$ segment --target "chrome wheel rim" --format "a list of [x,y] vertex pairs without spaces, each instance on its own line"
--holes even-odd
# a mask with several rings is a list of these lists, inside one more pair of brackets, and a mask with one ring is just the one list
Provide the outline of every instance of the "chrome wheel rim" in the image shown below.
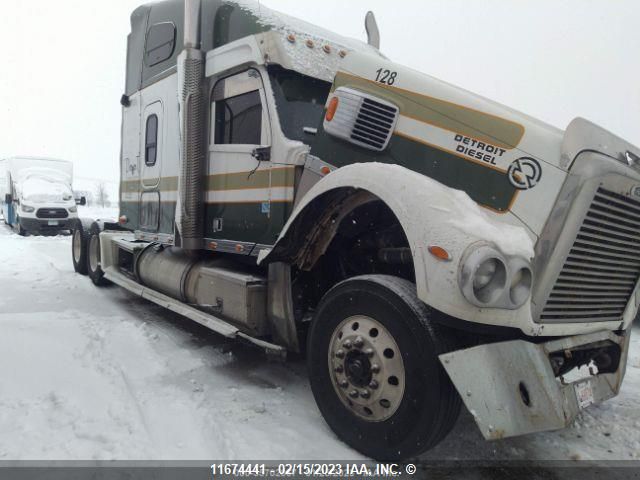
[[92,235],[90,239],[89,252],[89,261],[90,267],[93,272],[96,272],[100,265],[99,252],[99,240],[97,235]]
[[78,263],[80,262],[81,252],[81,234],[79,230],[77,230],[74,232],[72,244],[73,242],[73,254],[75,262]]
[[353,413],[366,421],[379,422],[388,419],[396,412],[402,400],[405,387],[405,370],[401,353],[395,340],[388,330],[379,321],[367,316],[352,316],[342,321],[334,331],[329,345],[328,362],[332,384],[342,403]]

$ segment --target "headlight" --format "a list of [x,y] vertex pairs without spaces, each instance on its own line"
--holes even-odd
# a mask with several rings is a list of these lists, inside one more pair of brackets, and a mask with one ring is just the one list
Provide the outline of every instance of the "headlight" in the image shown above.
[[21,205],[21,210],[26,213],[30,213],[34,212],[35,208],[24,204]]
[[528,264],[524,259],[516,258],[511,263],[511,276],[509,294],[511,302],[517,307],[522,306],[530,296],[532,285],[532,272]]
[[77,205],[76,207],[75,205],[70,207],[69,206],[68,211],[71,213],[76,213],[77,211]]
[[473,285],[474,289],[479,290],[489,284],[495,275],[498,268],[498,260],[493,258],[484,261],[477,269],[474,275],[473,280]]
[[529,264],[525,259],[517,257],[507,257],[491,245],[481,243],[470,246],[463,256],[459,276],[459,283],[462,293],[469,302],[480,307],[516,309],[522,306],[529,298],[532,285],[532,272]]

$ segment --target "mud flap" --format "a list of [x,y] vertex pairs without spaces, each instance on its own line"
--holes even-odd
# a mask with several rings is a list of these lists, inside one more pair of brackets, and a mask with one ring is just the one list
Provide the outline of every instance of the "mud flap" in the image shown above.
[[[564,338],[540,344],[519,340],[484,345],[440,355],[439,358],[485,438],[489,440],[536,432],[563,428],[569,425],[581,409],[593,403],[599,403],[618,394],[625,371],[629,334],[623,337],[607,331],[591,334]],[[619,344],[622,352],[618,368],[615,373],[598,374],[569,384],[563,384],[554,374],[548,357],[549,353],[570,349],[606,340]]]

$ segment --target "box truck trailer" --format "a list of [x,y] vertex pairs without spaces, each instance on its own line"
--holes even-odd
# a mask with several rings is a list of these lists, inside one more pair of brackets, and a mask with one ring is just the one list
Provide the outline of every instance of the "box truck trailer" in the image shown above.
[[25,157],[13,157],[0,160],[0,198],[4,222],[16,230],[20,235],[46,233],[53,233],[72,230],[72,223],[77,217],[77,207],[71,187],[73,176],[73,164],[68,161],[47,158]]
[[434,446],[451,430],[464,403],[487,440],[566,427],[582,409],[617,395],[626,369],[630,327],[640,302],[640,149],[580,117],[562,131],[514,110],[393,62],[379,51],[379,34],[373,15],[366,15],[368,43],[349,39],[253,3],[211,0],[169,0],[138,7],[131,16],[122,117],[119,219],[112,221],[80,219],[73,232],[73,267],[99,285],[109,281],[222,334],[260,346],[273,355],[305,351],[311,387],[321,413],[339,438],[374,459],[410,458]]

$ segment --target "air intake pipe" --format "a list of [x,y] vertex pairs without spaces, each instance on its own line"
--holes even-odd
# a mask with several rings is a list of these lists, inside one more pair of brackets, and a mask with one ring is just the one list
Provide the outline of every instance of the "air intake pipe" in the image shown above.
[[181,163],[179,185],[179,203],[176,212],[176,223],[180,241],[179,246],[186,250],[197,250],[202,248],[203,234],[203,180],[205,172],[204,100],[203,89],[204,67],[204,54],[199,48],[200,0],[185,0],[184,31],[184,48],[178,58],[178,70],[180,118]]

